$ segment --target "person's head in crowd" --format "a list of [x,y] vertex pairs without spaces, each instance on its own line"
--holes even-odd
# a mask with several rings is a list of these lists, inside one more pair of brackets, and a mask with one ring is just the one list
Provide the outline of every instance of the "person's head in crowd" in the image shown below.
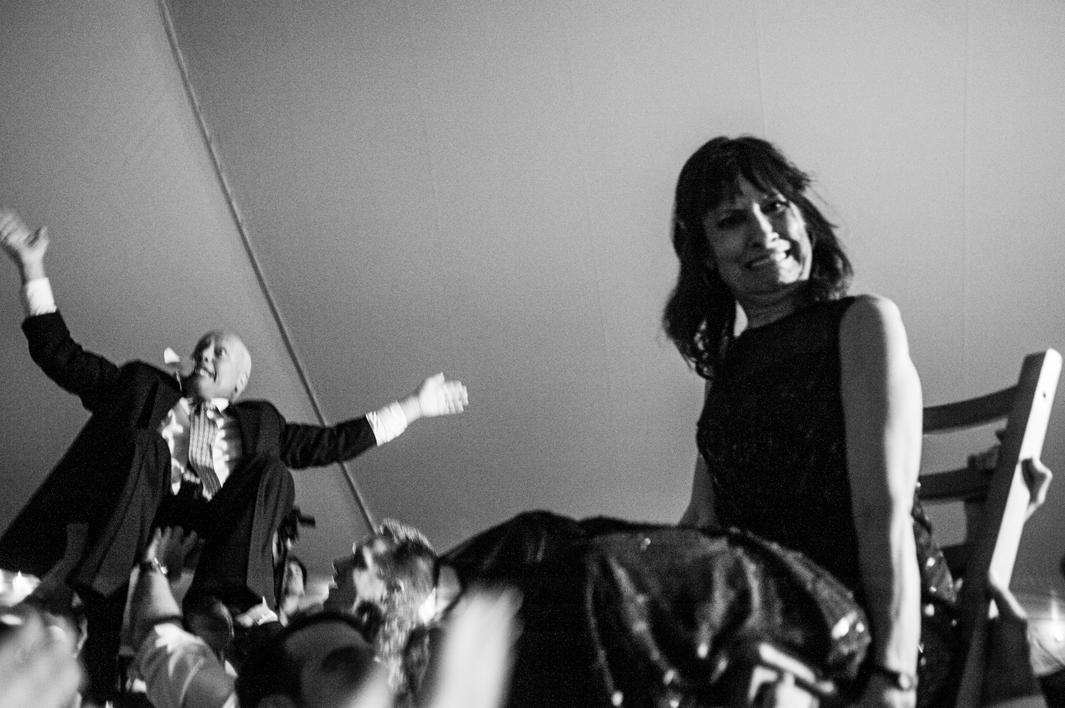
[[234,619],[229,609],[219,599],[212,597],[205,597],[186,608],[185,617],[186,624],[191,632],[202,638],[205,642],[219,658],[227,657],[232,646],[236,629]]
[[[834,228],[808,196],[810,177],[787,159],[774,145],[757,137],[714,138],[697,150],[682,168],[676,187],[672,239],[680,267],[677,282],[663,313],[664,330],[688,362],[704,377],[712,378],[735,327],[736,302],[743,306],[745,297],[757,297],[757,263],[740,251],[739,239],[761,237],[760,230],[779,239],[784,247],[770,255],[788,260],[791,270],[785,270],[795,297],[809,302],[837,298],[845,293],[853,271],[836,235]],[[747,200],[758,203],[758,217],[730,207]]]
[[302,598],[306,593],[306,585],[308,577],[308,571],[307,567],[302,560],[295,556],[290,554],[287,559],[282,581],[282,595],[285,597],[291,597]]
[[185,380],[185,390],[198,399],[206,401],[215,398],[231,400],[237,398],[247,385],[251,370],[251,358],[248,350],[240,338],[234,333],[221,330],[216,330],[204,334],[197,343],[192,354],[193,368]]
[[297,556],[289,554],[285,563],[282,579],[281,594],[278,615],[280,621],[287,622],[301,609],[301,603],[306,594],[306,586],[308,578],[308,571],[306,566]]
[[382,605],[391,598],[402,598],[405,605],[413,604],[415,610],[428,611],[424,608],[434,593],[437,555],[428,539],[416,528],[391,519],[385,519],[374,532],[355,544],[352,554],[334,559],[334,583],[325,602],[327,608],[354,611],[363,603]]
[[236,682],[237,699],[243,708],[310,708],[343,706],[353,708],[390,708],[394,703],[383,666],[376,659],[373,647],[363,636],[360,625],[350,613],[324,611],[320,613],[298,617],[252,651],[242,667]]
[[378,527],[376,531],[354,545],[352,554],[335,560],[334,584],[325,603],[325,608],[351,612],[357,616],[388,672],[390,685],[398,695],[403,695],[419,678],[425,666],[404,665],[404,650],[413,630],[429,621],[435,615],[436,553],[428,539],[418,529],[387,518]]

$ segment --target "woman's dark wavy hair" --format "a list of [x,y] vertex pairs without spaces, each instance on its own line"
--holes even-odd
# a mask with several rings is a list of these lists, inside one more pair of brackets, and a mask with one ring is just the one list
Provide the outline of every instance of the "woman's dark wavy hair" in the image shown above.
[[688,363],[704,378],[712,380],[724,357],[735,326],[735,299],[716,271],[707,265],[711,255],[703,221],[712,209],[738,193],[738,182],[741,177],[763,191],[776,190],[799,208],[804,218],[813,249],[811,273],[805,294],[809,302],[834,299],[845,294],[853,271],[830,223],[805,194],[811,181],[808,175],[794,165],[772,143],[750,136],[731,138],[721,136],[710,140],[692,155],[681,170],[676,188],[672,234],[673,245],[680,262],[678,280],[663,312],[663,328]]

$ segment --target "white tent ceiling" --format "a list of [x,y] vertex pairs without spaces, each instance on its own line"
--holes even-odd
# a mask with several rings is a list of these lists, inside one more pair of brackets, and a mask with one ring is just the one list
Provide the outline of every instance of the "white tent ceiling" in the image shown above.
[[[878,291],[900,303],[929,403],[1006,384],[1025,353],[1050,345],[1065,350],[1065,251],[1058,231],[1065,218],[1065,59],[1057,45],[1065,30],[1065,7],[1057,2],[749,2],[292,2],[284,0],[170,0],[166,9],[136,0],[73,3],[0,1],[1,202],[52,228],[51,272],[61,307],[82,343],[118,359],[158,360],[165,345],[185,352],[202,329],[224,324],[243,333],[256,360],[249,396],[270,398],[292,420],[315,420],[302,369],[327,420],[340,420],[386,403],[439,369],[466,381],[473,404],[464,417],[417,423],[404,437],[350,465],[372,514],[415,522],[443,547],[523,509],[544,508],[566,513],[674,521],[687,499],[701,386],[658,332],[659,312],[675,271],[667,234],[673,180],[686,155],[711,135],[750,132],[770,137],[813,174],[857,266],[856,289]],[[56,460],[84,419],[83,411],[33,368],[20,336],[17,275],[8,268],[0,321],[5,378],[0,405],[10,429],[0,442],[0,467],[11,491],[0,503],[0,519],[9,519]],[[320,574],[366,528],[341,471],[332,468],[297,475],[299,505],[319,519],[299,551]],[[1055,565],[1065,549],[1065,484],[1059,483],[1028,531],[1016,582],[1037,588],[1060,582]],[[166,33],[167,13],[229,188],[219,178]],[[1059,471],[1065,468],[1058,408],[1044,457]],[[237,205],[264,280],[257,279],[227,197]],[[267,299],[272,298],[294,346],[290,353]]]

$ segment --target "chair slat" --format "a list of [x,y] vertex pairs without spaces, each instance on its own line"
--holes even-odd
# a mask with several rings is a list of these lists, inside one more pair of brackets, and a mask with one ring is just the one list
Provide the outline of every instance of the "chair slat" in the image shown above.
[[925,434],[934,434],[945,433],[986,424],[1005,419],[1013,408],[1017,385],[982,396],[924,408],[923,430]]
[[[988,578],[991,573],[1008,587],[1030,496],[1021,469],[1021,460],[1040,456],[1062,362],[1060,354],[1051,349],[1025,358],[1017,385],[985,396],[924,409],[924,431],[929,434],[968,429],[1005,419],[1006,424],[995,470],[991,471],[964,468],[921,476],[920,500],[933,502],[948,500],[965,501],[967,522],[980,517],[975,534],[969,533],[965,541],[942,549],[952,573],[965,578],[958,607],[959,629],[966,654],[955,706],[980,706],[986,662],[989,605]],[[777,656],[778,652],[760,649],[752,662],[753,668],[769,670],[773,682],[782,683],[786,674],[794,685],[802,684],[826,706],[836,697],[830,692],[822,695],[805,666],[794,666]],[[757,683],[752,681],[745,695],[750,706]]]
[[920,483],[919,496],[922,502],[961,501],[985,498],[990,484],[991,476],[991,470],[973,469],[967,467],[948,471],[921,474],[919,479]]
[[1061,355],[1051,349],[1025,358],[1001,446],[998,462],[989,487],[981,521],[967,565],[967,572],[959,603],[959,631],[967,652],[956,701],[957,706],[980,705],[988,638],[989,595],[988,582],[992,575],[1005,585],[1009,584],[1025,520],[1030,495],[1021,470],[1021,460],[1040,456],[1061,367]]

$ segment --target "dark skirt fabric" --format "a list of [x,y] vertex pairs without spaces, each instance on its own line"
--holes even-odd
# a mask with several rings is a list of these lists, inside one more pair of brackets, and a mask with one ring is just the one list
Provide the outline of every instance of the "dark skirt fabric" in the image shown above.
[[801,555],[741,532],[700,530],[599,518],[579,521],[545,512],[528,512],[485,532],[443,555],[442,562],[452,567],[464,585],[509,584],[523,592],[522,624],[508,706],[706,706],[727,704],[733,676],[744,668],[743,655],[752,642],[766,641],[811,664],[846,691],[854,691],[870,637],[864,613],[845,586]]

